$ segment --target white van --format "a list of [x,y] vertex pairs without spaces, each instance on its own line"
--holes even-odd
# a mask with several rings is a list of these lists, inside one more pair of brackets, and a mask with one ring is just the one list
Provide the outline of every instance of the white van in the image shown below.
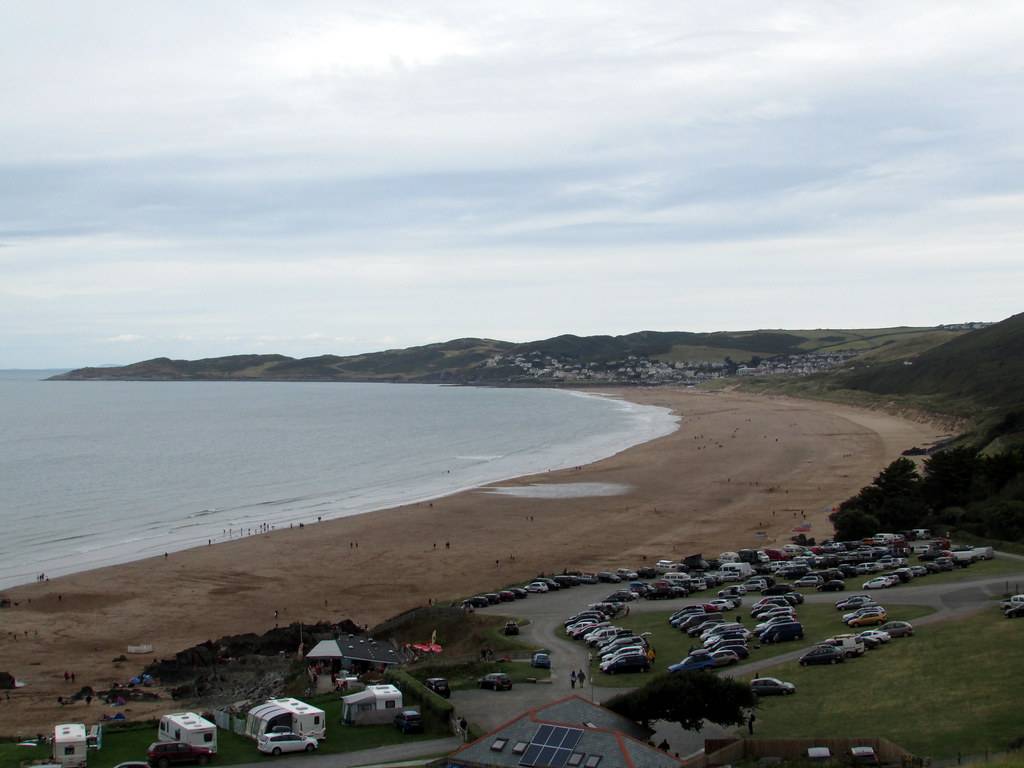
[[687,586],[690,580],[689,574],[677,571],[669,571],[663,575],[663,579],[671,584],[681,586]]
[[730,562],[721,564],[720,569],[723,575],[728,575],[730,580],[741,580],[752,576],[755,572],[753,568],[749,563],[741,562]]
[[216,754],[217,750],[217,726],[194,712],[170,713],[162,716],[158,725],[158,740],[168,742],[181,742],[196,746],[206,747]]
[[88,747],[85,724],[75,724],[60,724],[55,726],[52,744],[52,760],[65,768],[86,768]]

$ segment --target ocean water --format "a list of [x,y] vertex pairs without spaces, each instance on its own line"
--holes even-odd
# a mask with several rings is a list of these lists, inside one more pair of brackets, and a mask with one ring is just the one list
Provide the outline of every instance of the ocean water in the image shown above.
[[588,463],[674,430],[678,421],[666,409],[637,405],[603,397],[545,389],[501,389],[383,384],[183,382],[40,382],[49,372],[0,372],[0,587],[33,581],[39,573],[54,576],[233,538],[264,524],[279,527],[341,517],[436,497],[525,474]]

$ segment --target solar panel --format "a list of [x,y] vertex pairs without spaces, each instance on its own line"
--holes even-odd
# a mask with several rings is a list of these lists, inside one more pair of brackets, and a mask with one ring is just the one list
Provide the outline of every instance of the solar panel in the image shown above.
[[542,747],[533,743],[527,749],[519,763],[520,766],[530,767],[535,766],[537,759]]
[[526,750],[518,764],[524,768],[564,768],[573,750],[582,738],[583,733],[582,729],[569,728],[560,726],[542,725],[535,734],[530,745]]
[[561,747],[571,750],[575,749],[582,737],[583,733],[582,729],[567,729],[568,733],[562,743]]

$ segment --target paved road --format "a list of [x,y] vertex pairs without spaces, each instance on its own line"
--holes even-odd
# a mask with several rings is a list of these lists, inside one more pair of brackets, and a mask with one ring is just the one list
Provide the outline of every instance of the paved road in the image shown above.
[[[540,595],[511,604],[502,604],[479,610],[484,614],[509,615],[529,619],[531,624],[523,628],[523,637],[529,644],[550,649],[552,653],[552,674],[550,683],[518,684],[509,692],[471,690],[454,692],[451,700],[459,714],[485,729],[492,729],[530,708],[576,693],[599,702],[629,689],[600,687],[600,680],[590,680],[581,688],[571,689],[569,675],[571,670],[589,669],[586,647],[565,637],[562,628],[563,620],[591,603],[598,602],[614,589],[614,585],[601,584],[581,586]],[[931,584],[922,582],[881,591],[880,597],[887,604],[927,605],[936,611],[913,622],[922,625],[964,616],[994,605],[993,598],[1002,594],[1007,582],[1024,584],[1024,557],[999,553],[1000,558],[1021,561],[1021,572],[974,580]],[[724,730],[709,722],[701,734],[692,734],[677,727],[660,729],[655,736],[655,743],[666,737],[674,751],[683,756],[702,750],[704,738],[723,734]],[[727,676],[743,676],[795,659],[805,650],[806,646],[799,650],[723,670]],[[637,601],[629,605],[631,612],[667,614],[684,606],[700,602],[697,597],[670,601]],[[806,595],[806,603],[832,603],[840,596],[835,593]],[[714,592],[710,591],[703,595],[704,600]]]
[[[279,766],[283,763],[300,768],[348,768],[416,760],[448,753],[460,746],[461,741],[453,736],[449,738],[415,741],[389,746],[338,754],[325,754],[301,755],[276,760],[272,763]],[[267,768],[268,762],[263,761],[235,766],[232,768]]]

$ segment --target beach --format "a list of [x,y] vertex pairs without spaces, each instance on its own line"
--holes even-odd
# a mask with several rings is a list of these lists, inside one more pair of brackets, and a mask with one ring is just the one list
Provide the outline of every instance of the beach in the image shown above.
[[[538,573],[567,569],[600,570],[689,555],[785,543],[797,525],[810,522],[809,536],[826,537],[831,531],[826,518],[833,505],[852,495],[906,448],[932,443],[943,431],[940,426],[883,413],[822,402],[665,388],[623,390],[614,394],[638,403],[667,407],[683,416],[678,431],[583,467],[530,476],[497,484],[505,488],[557,483],[567,487],[544,498],[470,490],[431,501],[288,529],[75,574],[3,591],[17,605],[0,611],[4,638],[0,669],[28,683],[7,701],[4,734],[35,733],[63,720],[97,722],[105,710],[97,704],[60,707],[55,700],[86,685],[101,689],[136,674],[154,657],[169,657],[191,645],[229,634],[263,632],[277,624],[348,619],[369,627],[403,610],[524,582]],[[168,699],[128,707],[132,719],[188,706]],[[131,645],[152,644],[154,652],[121,665],[112,662]],[[571,485],[585,482],[586,492],[574,496]],[[63,672],[76,671],[75,685],[65,682]]]

